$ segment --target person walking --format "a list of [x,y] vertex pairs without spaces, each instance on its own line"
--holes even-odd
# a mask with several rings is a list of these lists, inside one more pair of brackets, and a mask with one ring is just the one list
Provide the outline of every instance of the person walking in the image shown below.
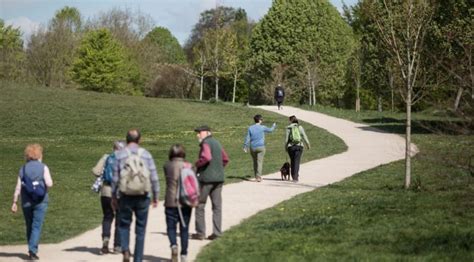
[[[169,151],[169,161],[164,166],[164,172],[166,181],[166,185],[165,204],[164,202],[167,228],[167,233],[170,244],[173,262],[177,262],[178,251],[177,238],[177,224],[179,223],[180,227],[179,227],[181,247],[181,252],[180,261],[185,262],[187,255],[189,232],[189,224],[192,211],[192,207],[185,205],[179,205],[177,197],[179,188],[178,187],[181,171],[183,167],[192,167],[191,163],[185,161],[185,150],[183,146],[179,144],[176,144],[171,147]],[[181,209],[182,217],[182,221],[180,218],[178,207]]]
[[113,253],[121,253],[120,236],[118,226],[118,210],[114,210],[112,206],[112,187],[111,187],[113,176],[113,166],[115,165],[116,157],[116,153],[125,147],[125,143],[122,141],[115,141],[113,147],[113,152],[110,154],[104,154],[92,170],[94,176],[102,178],[102,186],[100,190],[100,200],[103,214],[102,225],[102,247],[99,254],[109,254],[109,241],[111,237],[111,231],[112,223],[115,218],[114,244]]
[[26,234],[28,246],[28,255],[30,260],[39,260],[38,253],[38,247],[42,229],[49,201],[48,189],[52,187],[53,183],[48,166],[42,163],[43,153],[43,149],[41,145],[37,144],[28,144],[24,152],[26,163],[20,169],[14,194],[11,210],[14,214],[18,211],[17,202],[21,194],[21,204],[26,226]]
[[156,167],[153,159],[150,153],[139,145],[141,138],[140,132],[136,128],[128,131],[126,138],[127,146],[122,150],[116,152],[116,161],[114,167],[114,174],[112,184],[112,201],[114,209],[119,208],[119,228],[122,252],[124,262],[130,261],[131,254],[129,248],[130,228],[133,214],[135,214],[135,247],[133,255],[134,261],[138,262],[143,260],[146,227],[150,202],[150,197],[154,208],[158,206],[159,186],[159,182]]
[[282,105],[284,101],[285,93],[284,89],[280,83],[279,83],[277,87],[276,86],[274,96],[276,103],[277,101],[278,110],[283,109],[282,106]]
[[262,182],[262,173],[265,151],[266,153],[265,144],[265,133],[270,133],[274,131],[276,127],[276,123],[273,123],[271,129],[263,125],[262,126],[263,118],[260,114],[254,115],[254,120],[255,124],[249,127],[244,141],[243,150],[247,153],[250,145],[250,153],[252,157],[255,180],[258,182]]
[[197,137],[200,143],[200,148],[199,157],[195,164],[197,168],[198,178],[200,185],[200,193],[199,204],[196,210],[196,222],[195,220],[196,233],[191,236],[193,239],[204,240],[206,231],[205,216],[205,205],[209,196],[211,200],[213,216],[213,233],[207,238],[212,241],[222,235],[222,189],[224,181],[224,167],[228,164],[229,160],[228,156],[221,144],[212,136],[210,128],[205,125],[196,128]]
[[290,158],[291,166],[291,175],[294,183],[299,181],[299,169],[301,157],[303,153],[303,149],[304,149],[303,145],[306,145],[307,149],[310,150],[310,143],[306,134],[303,127],[299,125],[299,121],[297,119],[295,115],[289,117],[290,125],[286,129],[285,146],[285,150],[287,151]]

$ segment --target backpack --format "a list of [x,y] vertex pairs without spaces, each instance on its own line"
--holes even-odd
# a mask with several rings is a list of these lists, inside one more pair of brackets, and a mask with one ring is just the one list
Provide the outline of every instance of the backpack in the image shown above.
[[283,97],[284,96],[283,91],[284,90],[278,89],[277,92],[277,96],[279,97]]
[[290,127],[289,142],[292,144],[299,144],[301,141],[301,136],[299,128],[299,125],[295,124]]
[[143,148],[139,148],[137,154],[130,152],[130,150],[126,148],[128,156],[125,161],[124,169],[121,171],[119,183],[119,189],[123,194],[128,195],[144,195],[151,191],[150,172],[146,165],[141,157],[145,150]]
[[113,175],[113,166],[116,160],[116,157],[114,152],[107,157],[102,175],[102,179],[104,183],[110,184],[112,183]]
[[23,166],[23,174],[21,178],[21,181],[22,187],[30,198],[35,202],[39,202],[42,201],[46,194],[46,187],[44,182],[44,178],[40,180],[33,180],[27,175],[26,174],[25,170],[25,166]]
[[190,165],[185,165],[181,168],[181,172],[178,181],[177,199],[180,204],[186,205],[192,207],[196,207],[199,203],[199,197],[200,193],[199,188],[199,183],[195,173]]

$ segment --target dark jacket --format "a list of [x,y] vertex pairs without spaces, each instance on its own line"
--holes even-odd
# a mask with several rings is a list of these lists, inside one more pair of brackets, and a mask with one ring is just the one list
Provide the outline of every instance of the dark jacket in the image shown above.
[[166,181],[166,190],[164,207],[177,207],[177,200],[178,180],[181,173],[181,169],[185,163],[191,165],[189,162],[185,162],[183,158],[173,158],[172,160],[167,162],[164,166],[164,173]]
[[[279,86],[278,85],[275,89],[274,98],[278,101],[283,101],[285,94],[283,87]],[[278,93],[280,93],[279,90],[281,90],[281,94]]]
[[219,142],[211,136],[208,136],[201,142],[200,147],[199,159],[197,160],[196,164],[199,182],[209,183],[214,182],[224,182],[224,168],[227,164],[229,160],[227,154]]

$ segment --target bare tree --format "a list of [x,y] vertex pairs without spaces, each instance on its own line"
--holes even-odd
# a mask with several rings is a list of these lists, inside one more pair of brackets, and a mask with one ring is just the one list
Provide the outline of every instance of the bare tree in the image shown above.
[[376,0],[370,0],[367,10],[371,15],[377,27],[380,38],[390,55],[396,62],[396,71],[400,74],[403,81],[403,88],[400,93],[404,100],[406,105],[406,139],[405,162],[405,188],[409,188],[411,183],[411,157],[413,153],[411,149],[411,107],[416,101],[422,97],[422,93],[415,88],[422,72],[422,53],[425,36],[428,26],[432,18],[432,10],[429,0],[380,1]]

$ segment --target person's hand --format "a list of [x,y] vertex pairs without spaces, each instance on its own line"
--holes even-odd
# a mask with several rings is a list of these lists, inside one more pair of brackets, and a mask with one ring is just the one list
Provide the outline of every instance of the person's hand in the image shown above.
[[18,209],[16,201],[15,203],[14,201],[11,208],[11,212],[14,213],[16,213]]
[[152,207],[155,208],[158,206],[159,201],[156,199],[155,198],[152,202]]
[[243,150],[246,154],[248,151],[247,147],[244,147]]
[[274,122],[273,125],[274,128],[276,126],[276,122]]
[[114,211],[118,210],[118,202],[116,197],[112,197],[112,201],[111,206],[112,204],[112,208]]
[[310,149],[312,148],[308,145],[306,146],[308,151]]

